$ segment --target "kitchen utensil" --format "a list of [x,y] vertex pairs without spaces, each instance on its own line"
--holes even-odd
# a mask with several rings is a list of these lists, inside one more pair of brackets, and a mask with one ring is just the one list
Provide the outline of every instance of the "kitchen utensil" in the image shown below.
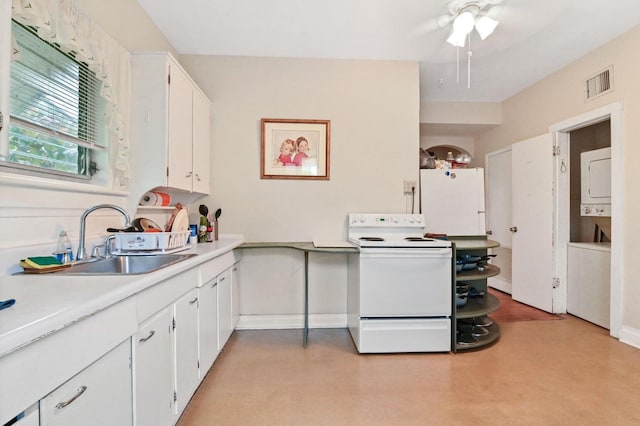
[[109,227],[105,230],[108,232],[138,232],[138,231],[135,226],[128,226],[130,227],[119,228]]
[[208,217],[208,208],[206,205],[202,204],[200,205],[199,206],[199,212],[202,216],[207,217]]
[[456,297],[456,307],[462,307],[466,305],[468,297],[467,294],[458,294],[457,292]]
[[15,304],[15,299],[7,299],[9,300],[0,301],[0,310],[11,307],[12,306]]
[[487,328],[482,326],[474,325],[473,325],[471,329],[471,332],[472,336],[477,337],[482,337],[487,335],[490,334],[490,330]]
[[215,213],[214,216],[214,240],[217,241],[218,239],[218,219],[221,215],[222,211],[221,212],[221,208],[218,208]]
[[189,231],[189,221],[188,214],[186,209],[182,209],[176,214],[170,232],[178,232]]
[[184,207],[181,203],[176,203],[176,205],[173,211],[171,216],[168,221],[165,227],[165,231],[167,232],[171,232],[172,226],[176,216],[180,210],[181,211]]
[[493,325],[494,321],[489,316],[485,315],[483,316],[474,318],[474,324],[480,327],[488,327],[492,325]]
[[133,227],[139,232],[162,232],[162,228],[158,224],[152,220],[147,218],[136,218],[133,222]]

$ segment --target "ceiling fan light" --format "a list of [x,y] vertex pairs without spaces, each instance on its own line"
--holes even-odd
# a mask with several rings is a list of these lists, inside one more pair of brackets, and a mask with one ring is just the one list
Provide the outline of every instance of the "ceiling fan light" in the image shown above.
[[447,40],[447,42],[457,47],[464,47],[467,35],[468,34],[460,32],[454,31],[453,31]]
[[482,16],[477,19],[475,23],[475,27],[482,40],[483,40],[491,34],[492,34],[495,29],[499,23],[498,21],[488,17],[489,16]]
[[468,34],[472,31],[474,27],[475,19],[472,13],[468,11],[464,11],[458,15],[455,19],[453,23],[453,28],[454,32],[459,33]]

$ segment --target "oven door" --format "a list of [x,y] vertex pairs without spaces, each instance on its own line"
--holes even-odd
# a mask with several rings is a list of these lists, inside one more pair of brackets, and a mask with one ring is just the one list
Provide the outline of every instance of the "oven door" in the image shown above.
[[451,315],[452,299],[452,252],[451,248],[372,248],[360,250],[360,318],[402,317],[433,317],[440,316],[447,317]]

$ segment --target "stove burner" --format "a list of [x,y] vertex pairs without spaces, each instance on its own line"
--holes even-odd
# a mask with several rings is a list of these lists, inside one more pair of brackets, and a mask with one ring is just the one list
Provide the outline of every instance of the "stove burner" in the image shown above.
[[380,237],[360,237],[359,240],[366,241],[384,241],[384,239]]
[[433,239],[421,237],[406,237],[405,240],[408,241],[413,241],[411,242],[418,241],[434,241]]

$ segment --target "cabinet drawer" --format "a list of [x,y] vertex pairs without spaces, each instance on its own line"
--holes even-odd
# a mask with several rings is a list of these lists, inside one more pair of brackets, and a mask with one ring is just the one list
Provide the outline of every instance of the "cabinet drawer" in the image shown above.
[[132,406],[130,356],[130,339],[128,339],[94,363],[62,385],[40,401],[41,426],[71,426],[92,425],[97,426],[132,425]]
[[441,319],[420,319],[412,320],[396,319],[360,320],[360,328],[358,349],[360,353],[414,352],[448,352],[451,348],[451,321],[447,318]]
[[192,268],[178,275],[161,282],[136,295],[136,303],[138,319],[138,323],[140,324],[153,315],[176,300],[191,289],[195,287],[198,281],[198,268]]
[[231,267],[236,261],[233,252],[228,252],[220,256],[219,256],[212,260],[203,264],[199,267],[200,271],[200,281],[201,285],[210,281],[227,269]]

